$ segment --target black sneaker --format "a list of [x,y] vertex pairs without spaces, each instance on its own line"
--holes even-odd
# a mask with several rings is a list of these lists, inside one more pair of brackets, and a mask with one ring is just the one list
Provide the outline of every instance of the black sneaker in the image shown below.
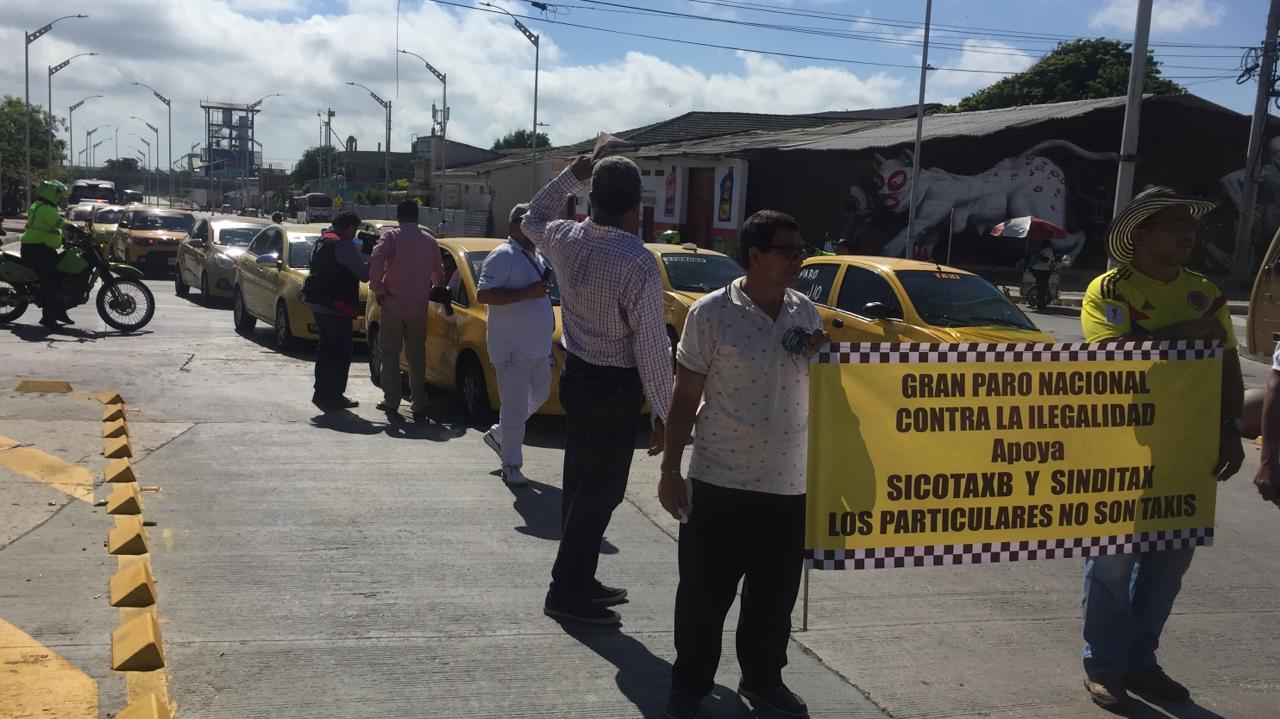
[[349,409],[359,407],[359,402],[348,398],[345,396],[340,396],[333,401],[331,407],[339,409]]
[[1123,681],[1126,688],[1144,697],[1170,703],[1183,703],[1190,700],[1190,692],[1186,687],[1169,677],[1160,666],[1156,666],[1144,669],[1124,672]]
[[670,692],[665,712],[666,719],[697,719],[701,698],[696,698],[684,691],[673,688]]
[[623,603],[628,601],[628,591],[624,588],[618,588],[606,586],[597,581],[594,587],[589,593],[589,598],[597,602],[603,606],[612,606]]
[[52,329],[57,329],[61,327],[55,319],[51,317],[46,317],[39,320],[39,324],[47,328]]
[[311,398],[311,403],[323,412],[327,412],[333,409],[332,402],[329,400],[316,395]]
[[58,322],[67,325],[74,325],[75,321],[68,316],[65,311],[57,315],[54,319]]
[[1133,701],[1125,688],[1124,675],[1114,672],[1101,672],[1095,674],[1087,675],[1084,681],[1084,685],[1096,705],[1107,711],[1118,714],[1126,714],[1132,706]]
[[752,688],[740,682],[737,690],[739,695],[748,700],[757,711],[762,707],[778,715],[792,717],[809,717],[806,703],[784,685],[780,683],[772,689],[764,691]]
[[376,409],[384,413],[390,422],[398,422],[402,420],[402,417],[397,409],[389,408],[385,401],[381,401],[376,404]]
[[567,620],[602,626],[612,626],[620,624],[621,619],[619,615],[598,602],[588,599],[563,599],[548,593],[544,605],[544,612],[547,616],[561,620]]
[[426,410],[413,410],[411,414],[413,421],[419,423],[428,422],[429,420],[428,414]]

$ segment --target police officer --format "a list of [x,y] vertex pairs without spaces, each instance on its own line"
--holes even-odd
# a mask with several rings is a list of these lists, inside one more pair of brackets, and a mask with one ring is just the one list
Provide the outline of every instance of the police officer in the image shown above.
[[58,207],[67,197],[68,192],[64,183],[54,180],[47,180],[40,185],[36,192],[36,199],[28,210],[26,228],[21,237],[21,256],[24,263],[39,275],[42,312],[40,324],[48,328],[57,328],[59,323],[74,324],[58,301],[60,279],[57,267],[62,240],[61,232],[72,225],[59,212]]

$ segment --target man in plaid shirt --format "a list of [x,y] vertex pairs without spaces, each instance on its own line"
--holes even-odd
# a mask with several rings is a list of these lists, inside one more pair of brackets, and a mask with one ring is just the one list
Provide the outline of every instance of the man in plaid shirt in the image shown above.
[[[596,161],[584,156],[576,160],[532,199],[521,228],[555,268],[561,290],[562,338],[567,354],[559,385],[559,398],[566,412],[566,440],[563,477],[562,537],[544,610],[549,616],[598,624],[618,624],[620,615],[607,607],[626,601],[626,589],[604,586],[595,578],[600,547],[612,513],[624,498],[633,452],[637,422],[646,398],[653,412],[649,455],[661,453],[665,418],[672,391],[671,347],[666,335],[660,271],[638,234],[642,183],[637,165],[623,157],[611,157]],[[568,199],[591,180],[591,217],[583,222],[555,219]]]

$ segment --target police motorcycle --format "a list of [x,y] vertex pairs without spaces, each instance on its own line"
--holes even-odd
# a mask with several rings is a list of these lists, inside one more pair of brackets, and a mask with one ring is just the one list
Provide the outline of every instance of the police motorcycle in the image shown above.
[[[123,333],[137,331],[147,325],[154,315],[155,303],[152,293],[142,282],[142,272],[131,265],[109,261],[104,246],[75,226],[63,229],[63,248],[57,266],[60,277],[59,298],[62,307],[67,309],[87,303],[94,287],[101,281],[96,297],[97,311],[106,324]],[[0,325],[11,323],[20,318],[31,304],[40,305],[39,277],[35,271],[25,265],[19,256],[0,251]]]

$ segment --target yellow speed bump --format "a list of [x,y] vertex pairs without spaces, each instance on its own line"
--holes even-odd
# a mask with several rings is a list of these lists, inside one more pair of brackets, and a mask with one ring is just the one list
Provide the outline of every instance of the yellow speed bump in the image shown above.
[[126,412],[124,403],[113,404],[107,405],[102,415],[102,422],[111,422],[117,420],[122,420],[126,419]]
[[109,515],[141,515],[142,509],[138,488],[135,482],[130,484],[117,484],[107,498],[106,510]]
[[145,559],[128,564],[109,579],[110,604],[114,607],[145,607],[153,605],[156,599],[156,593],[153,576],[148,563]]
[[121,436],[123,437],[107,438],[104,443],[104,456],[115,459],[120,458],[128,458],[133,456],[133,452],[131,444],[127,436]]
[[16,386],[16,391],[21,392],[44,393],[68,393],[73,391],[71,384],[65,381],[29,380],[23,380]]
[[136,482],[136,478],[129,460],[125,458],[111,459],[107,464],[104,474],[106,483],[127,483]]
[[152,693],[147,693],[132,703],[116,715],[116,719],[172,719],[173,715],[161,699]]
[[110,532],[108,538],[108,552],[113,555],[139,555],[148,553],[147,536],[140,517],[134,516],[117,516],[115,526]]
[[112,668],[116,671],[153,671],[165,667],[165,662],[159,626],[153,613],[148,612],[123,624],[112,632]]
[[123,399],[118,392],[111,391],[97,393],[95,396],[103,405],[123,404]]
[[104,424],[101,435],[105,438],[115,438],[127,436],[128,430],[126,423],[123,419],[119,419]]

